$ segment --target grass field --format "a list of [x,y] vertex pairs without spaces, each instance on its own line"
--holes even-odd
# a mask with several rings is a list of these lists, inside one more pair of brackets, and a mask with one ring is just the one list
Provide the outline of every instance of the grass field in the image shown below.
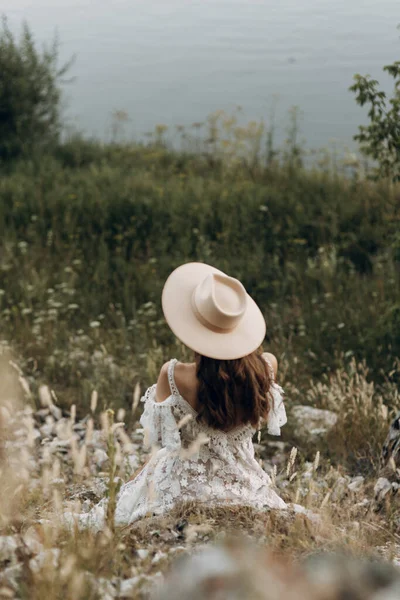
[[[61,526],[54,526],[65,500],[71,500],[78,487],[92,503],[97,499],[92,489],[101,471],[88,444],[84,457],[73,443],[67,457],[46,464],[44,433],[39,447],[27,434],[38,428],[36,412],[43,406],[43,384],[54,392],[53,400],[72,427],[76,419],[87,433],[86,415],[91,415],[95,431],[101,426],[100,413],[110,406],[124,419],[135,440],[138,414],[132,411],[132,402],[155,378],[162,363],[170,357],[189,358],[190,354],[176,342],[163,321],[160,304],[162,286],[171,269],[186,261],[205,261],[240,279],[265,313],[268,328],[265,349],[275,353],[280,363],[280,382],[287,391],[288,413],[293,404],[307,404],[336,411],[339,423],[319,445],[299,443],[291,420],[283,436],[282,461],[287,461],[292,444],[300,447],[295,469],[280,466],[278,487],[287,500],[296,500],[323,515],[322,523],[310,525],[299,517],[283,522],[268,514],[254,525],[255,532],[266,531],[273,547],[297,558],[315,549],[343,546],[359,554],[386,552],[388,558],[398,540],[397,506],[392,504],[376,510],[373,489],[378,476],[380,449],[398,402],[400,339],[400,187],[368,181],[357,170],[328,166],[328,162],[304,169],[299,149],[293,144],[278,156],[265,156],[260,150],[255,125],[233,137],[225,121],[226,134],[175,152],[166,146],[161,128],[149,145],[101,144],[77,138],[65,142],[51,155],[3,166],[0,179],[0,336],[3,356],[14,363],[18,379],[7,388],[9,375],[3,377],[4,419],[15,442],[15,423],[11,423],[9,399],[31,405],[34,414],[17,413],[26,426],[29,454],[34,456],[34,465],[24,470],[25,480],[1,477],[15,503],[3,512],[2,533],[21,536],[29,533],[46,549],[58,549],[56,562],[44,563],[35,571],[30,562],[35,553],[21,553],[16,598],[43,598],[44,590],[52,589],[49,598],[102,598],[89,582],[87,572],[98,578],[152,576],[172,560],[176,535],[151,537],[145,525],[115,535],[67,534]],[[209,524],[209,532],[198,539],[212,539],[239,516],[193,512],[192,525]],[[128,466],[107,459],[104,489],[113,490],[115,472],[125,478]],[[363,474],[365,478],[357,490],[335,495],[339,479]],[[151,524],[151,531],[174,532],[183,515],[172,515],[164,525]],[[160,564],[138,558],[137,547],[165,553]],[[264,435],[259,451],[267,464],[271,453]],[[103,421],[103,445],[110,458],[110,440]],[[244,531],[255,518],[241,514]],[[183,546],[193,543],[186,532],[181,539]],[[96,412],[89,410],[94,397],[98,398]],[[134,452],[141,459],[140,442]]]

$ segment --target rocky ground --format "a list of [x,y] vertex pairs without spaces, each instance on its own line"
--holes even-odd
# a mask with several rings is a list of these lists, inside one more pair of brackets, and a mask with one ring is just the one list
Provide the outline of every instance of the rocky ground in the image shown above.
[[[385,446],[386,469],[369,477],[348,473],[325,462],[318,451],[312,461],[305,460],[297,449],[284,442],[261,438],[256,443],[257,455],[284,499],[290,503],[290,510],[257,512],[245,507],[213,508],[195,504],[179,506],[165,517],[148,517],[131,527],[115,530],[111,526],[101,533],[70,531],[64,526],[62,515],[67,510],[88,511],[107,494],[113,500],[120,483],[144,462],[143,435],[136,418],[130,415],[131,427],[125,428],[123,411],[116,415],[110,411],[98,415],[96,393],[92,397],[91,413],[77,420],[75,409],[67,412],[58,407],[55,395],[45,385],[39,388],[40,409],[34,409],[28,382],[15,366],[13,374],[1,377],[1,461],[0,598],[88,598],[110,600],[116,598],[239,598],[340,600],[393,600],[400,597],[400,541],[396,495],[398,489],[396,420],[390,431]],[[290,411],[300,439],[307,438],[316,445],[336,426],[337,416],[333,411],[295,404]],[[138,390],[134,402],[134,412],[140,413]]]

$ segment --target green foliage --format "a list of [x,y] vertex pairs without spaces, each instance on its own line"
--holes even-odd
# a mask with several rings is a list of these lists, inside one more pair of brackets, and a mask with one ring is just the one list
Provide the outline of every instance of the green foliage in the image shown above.
[[356,94],[356,102],[362,106],[369,105],[368,116],[370,120],[369,126],[359,126],[359,133],[354,137],[360,144],[363,152],[374,159],[378,164],[376,175],[382,178],[389,178],[395,181],[400,181],[400,60],[391,65],[385,66],[384,70],[394,79],[394,89],[393,96],[388,99],[384,91],[379,90],[379,82],[368,76],[354,75],[355,84],[349,89]]
[[173,268],[188,260],[206,261],[239,278],[261,306],[267,320],[267,346],[286,363],[285,377],[306,390],[310,378],[339,368],[344,360],[365,358],[376,381],[391,370],[400,351],[398,298],[400,285],[398,244],[399,214],[397,186],[361,181],[350,181],[334,173],[301,170],[289,153],[286,163],[265,166],[234,161],[231,153],[228,159],[170,151],[163,146],[98,145],[75,138],[58,148],[56,156],[44,158],[37,164],[18,162],[0,181],[0,231],[0,313],[2,333],[27,360],[27,368],[55,388],[62,403],[88,404],[92,390],[97,388],[102,402],[128,408],[134,383],[139,379],[151,384],[162,361],[183,353],[162,319],[160,298],[163,282]]
[[60,80],[69,68],[69,64],[58,69],[58,43],[56,38],[51,47],[38,50],[28,26],[24,25],[21,37],[17,41],[8,26],[4,17],[0,26],[0,161],[6,161],[22,156],[29,156],[34,152],[49,148],[57,142],[61,129],[60,116]]

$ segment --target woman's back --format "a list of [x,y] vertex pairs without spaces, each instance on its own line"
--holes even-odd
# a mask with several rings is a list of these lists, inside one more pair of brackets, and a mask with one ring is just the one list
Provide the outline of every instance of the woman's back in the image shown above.
[[[153,448],[152,458],[138,477],[124,486],[118,502],[116,518],[119,523],[131,522],[149,512],[163,513],[180,501],[200,501],[208,504],[233,503],[258,507],[285,508],[285,504],[272,488],[270,478],[255,459],[252,439],[255,429],[248,423],[226,432],[210,427],[197,418],[199,414],[181,394],[175,378],[176,366],[180,364],[173,358],[167,365],[168,395],[162,402],[156,398],[156,385],[149,388],[144,399],[145,407],[141,420],[148,446]],[[281,426],[286,422],[280,387],[273,383],[272,392],[274,408],[270,413],[268,425],[269,432],[279,436]],[[157,447],[162,448],[155,453]]]

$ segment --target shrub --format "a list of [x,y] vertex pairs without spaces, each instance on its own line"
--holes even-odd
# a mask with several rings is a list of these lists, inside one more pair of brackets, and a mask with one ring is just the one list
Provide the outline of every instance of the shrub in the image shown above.
[[28,156],[34,151],[51,147],[58,139],[61,127],[60,116],[60,80],[69,68],[69,64],[58,68],[58,43],[56,38],[51,47],[38,50],[28,26],[24,24],[21,38],[17,41],[8,26],[4,17],[0,29],[0,161],[6,161],[21,156]]
[[362,151],[379,164],[374,174],[378,177],[387,177],[395,181],[400,181],[400,60],[391,65],[385,66],[384,71],[394,78],[394,92],[391,98],[387,99],[386,93],[378,88],[379,82],[368,76],[355,75],[355,84],[349,89],[356,94],[356,102],[362,106],[366,105],[370,107],[368,114],[370,121],[369,125],[359,127],[359,132],[354,139],[360,143]]

